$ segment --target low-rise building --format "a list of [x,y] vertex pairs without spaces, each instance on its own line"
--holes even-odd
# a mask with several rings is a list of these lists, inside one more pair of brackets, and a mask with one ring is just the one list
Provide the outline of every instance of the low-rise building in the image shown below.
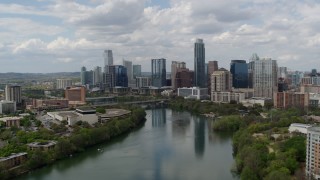
[[14,127],[12,126],[20,127],[20,120],[23,118],[21,117],[2,117],[4,118],[0,118],[0,121],[5,122],[6,126],[9,127]]
[[33,99],[32,102],[32,104],[30,104],[26,107],[29,109],[46,110],[55,109],[59,109],[68,108],[69,104],[69,101],[66,99]]
[[54,148],[57,143],[56,141],[50,141],[46,142],[35,142],[27,144],[27,145],[30,150],[38,150],[47,151],[53,149],[54,149]]
[[98,117],[96,113],[96,110],[89,108],[79,108],[74,111],[64,111],[52,112],[48,112],[47,115],[48,115],[52,118],[60,121],[64,121],[64,120],[68,122],[68,125],[73,125],[77,122],[79,121],[83,121],[88,123],[91,125],[98,122]]
[[186,99],[192,99],[203,100],[208,99],[208,88],[190,87],[192,88],[183,87],[185,88],[178,88],[178,96],[184,97]]
[[9,169],[20,165],[26,161],[27,159],[27,154],[26,152],[22,152],[22,153],[13,154],[7,157],[0,157],[0,165],[6,167],[4,168]]
[[16,103],[15,101],[11,101],[1,100],[0,103],[0,114],[8,114],[15,113],[16,111]]
[[231,103],[229,102],[234,101],[238,103],[244,100],[245,98],[245,93],[231,92],[212,92],[211,95],[211,101],[218,103]]
[[263,106],[265,106],[265,104],[269,102],[270,103],[272,103],[272,99],[271,98],[255,97],[251,97],[253,98],[242,100],[244,101],[241,101],[242,104],[247,107],[252,106],[256,104]]
[[309,103],[309,93],[291,92],[275,92],[274,95],[273,102],[274,100],[274,107],[283,109],[293,107],[304,108],[308,107]]
[[320,94],[310,93],[309,94],[309,106],[314,107],[320,107]]

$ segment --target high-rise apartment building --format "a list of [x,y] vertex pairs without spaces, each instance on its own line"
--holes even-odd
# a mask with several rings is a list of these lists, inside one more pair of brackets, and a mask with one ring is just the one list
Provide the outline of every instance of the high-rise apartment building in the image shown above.
[[152,86],[159,87],[167,86],[166,85],[166,59],[162,58],[160,59],[152,59],[151,62],[151,71],[152,75],[151,76],[151,80]]
[[72,86],[72,80],[70,79],[57,79],[56,82],[56,89],[64,89],[68,87]]
[[277,69],[278,69],[276,60],[272,60],[271,58],[264,58],[262,59],[253,61],[253,82],[254,96],[257,97],[273,98],[273,92],[277,92],[278,88],[277,85],[278,87]]
[[105,50],[103,54],[104,60],[104,65],[107,66],[113,65],[113,55],[112,50]]
[[17,105],[22,103],[21,94],[21,86],[15,85],[6,85],[5,90],[5,95],[6,99],[4,99],[8,101],[12,101],[16,102]]
[[102,68],[98,66],[96,66],[93,71],[93,81],[94,85],[98,85],[98,84],[102,83],[103,79],[102,72]]
[[133,65],[133,78],[140,77],[141,75],[141,71],[142,73],[141,69],[141,65]]
[[123,66],[126,67],[128,79],[129,82],[132,82],[133,80],[133,71],[132,73],[133,68],[132,61],[123,60]]
[[211,76],[211,91],[214,92],[222,92],[231,91],[232,89],[232,74],[230,72],[223,68],[220,69],[214,72],[213,73]]
[[206,83],[206,80],[205,75],[206,77],[205,70],[205,45],[202,39],[197,39],[194,45],[194,81],[194,86],[204,88]]
[[320,132],[320,127],[310,127],[307,129],[306,148],[306,169],[305,167],[306,175],[312,179],[319,179],[320,177]]
[[86,77],[87,73],[86,75],[87,70],[86,72],[86,67],[83,66],[81,69],[80,77],[81,81],[81,85],[86,85]]
[[248,88],[248,65],[245,60],[232,60],[230,66],[230,71],[232,75],[232,86],[235,88]]
[[176,82],[175,82],[177,70],[183,68],[185,69],[186,68],[186,64],[185,62],[173,61],[172,60],[171,69],[171,82],[173,89],[174,89],[178,88],[176,86]]
[[303,109],[308,107],[309,103],[309,93],[293,92],[276,92],[275,91],[273,100],[274,106],[275,108],[279,108],[284,109],[294,107],[301,108]]
[[208,73],[210,78],[213,72],[218,70],[218,61],[208,61]]

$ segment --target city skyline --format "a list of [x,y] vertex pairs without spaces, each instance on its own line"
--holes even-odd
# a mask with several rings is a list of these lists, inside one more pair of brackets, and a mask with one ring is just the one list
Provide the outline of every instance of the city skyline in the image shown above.
[[0,3],[1,16],[0,41],[0,73],[9,72],[34,72],[38,73],[53,72],[78,72],[82,66],[92,69],[96,66],[103,66],[103,59],[102,52],[107,49],[113,50],[114,64],[121,64],[122,58],[129,60],[136,64],[141,64],[143,71],[150,71],[150,60],[154,58],[167,58],[167,70],[171,61],[184,61],[192,71],[193,69],[193,43],[198,37],[206,42],[206,62],[217,60],[220,66],[227,68],[232,59],[241,59],[248,60],[253,52],[262,57],[268,57],[277,60],[279,66],[284,66],[292,70],[308,71],[314,68],[320,57],[318,50],[320,43],[320,37],[317,13],[320,9],[320,3],[314,0],[304,2],[299,0],[280,2],[274,0],[254,2],[246,0],[240,2],[236,1],[225,2],[208,0],[168,0],[159,2],[154,0],[126,0],[64,1],[60,0],[52,1],[11,1],[5,0]]

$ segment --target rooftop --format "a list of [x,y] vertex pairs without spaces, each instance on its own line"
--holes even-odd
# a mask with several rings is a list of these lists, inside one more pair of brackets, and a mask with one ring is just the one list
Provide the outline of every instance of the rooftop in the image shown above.
[[50,141],[46,142],[35,142],[27,144],[29,147],[48,147],[56,145],[58,143],[55,141]]
[[4,118],[0,118],[0,121],[4,121],[3,122],[10,120],[19,120],[23,118],[21,117],[2,117]]
[[25,152],[21,152],[23,153],[11,154],[10,156],[4,157],[0,157],[0,162],[2,162],[10,159],[13,158],[26,155],[28,154]]
[[320,127],[318,126],[313,126],[315,127],[310,127],[307,129],[309,133],[310,132],[320,133]]
[[122,116],[128,114],[132,112],[127,110],[121,109],[106,109],[106,113],[101,115],[101,117],[106,118],[110,118]]

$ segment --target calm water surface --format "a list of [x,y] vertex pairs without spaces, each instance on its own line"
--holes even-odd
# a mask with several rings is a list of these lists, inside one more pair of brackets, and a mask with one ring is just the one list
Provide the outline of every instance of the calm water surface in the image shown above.
[[[151,110],[147,110],[147,121],[143,127],[127,135],[117,138],[110,143],[97,146],[88,150],[84,153],[78,154],[68,159],[60,161],[52,165],[32,172],[19,178],[21,180],[86,180],[105,179],[128,180],[207,180],[225,180],[238,179],[231,174],[230,170],[234,162],[232,155],[232,146],[231,135],[212,132],[209,127],[211,122],[202,117],[193,116],[189,113],[185,112],[179,112],[168,109],[155,109]],[[101,151],[96,150],[101,149]]]

